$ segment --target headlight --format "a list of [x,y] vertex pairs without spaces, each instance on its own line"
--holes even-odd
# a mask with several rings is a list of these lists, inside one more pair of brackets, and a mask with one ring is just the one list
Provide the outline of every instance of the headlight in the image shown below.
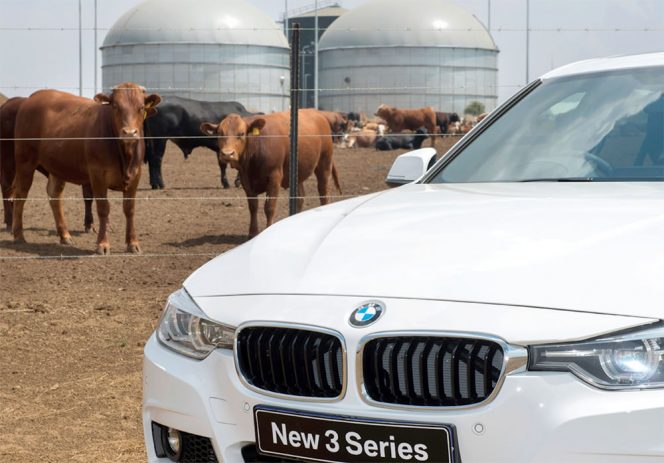
[[204,359],[216,348],[233,348],[235,328],[227,326],[208,320],[184,289],[181,289],[170,295],[158,326],[157,337],[165,346],[181,354],[197,359]]
[[664,388],[664,365],[662,361],[664,342],[664,326],[658,324],[645,329],[584,342],[535,346],[530,347],[529,370],[542,371],[569,371],[588,383],[604,389],[629,389]]

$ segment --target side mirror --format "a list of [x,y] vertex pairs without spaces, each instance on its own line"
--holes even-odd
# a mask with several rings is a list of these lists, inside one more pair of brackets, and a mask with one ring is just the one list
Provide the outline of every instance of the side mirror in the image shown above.
[[390,187],[394,187],[413,182],[417,180],[424,175],[429,168],[435,163],[437,154],[434,148],[428,147],[417,150],[408,152],[401,155],[396,158],[385,180]]

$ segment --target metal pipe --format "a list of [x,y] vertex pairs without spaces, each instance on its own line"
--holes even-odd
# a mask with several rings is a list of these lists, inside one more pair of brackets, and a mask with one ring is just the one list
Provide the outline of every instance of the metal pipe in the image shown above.
[[79,96],[83,96],[83,81],[82,58],[82,7],[81,0],[78,0],[78,13],[79,45]]
[[299,78],[299,63],[300,53],[299,49],[300,35],[300,27],[299,23],[292,24],[290,63],[291,74],[290,77],[290,102],[291,106],[290,111],[290,147],[289,170],[289,214],[293,215],[297,213],[298,191],[298,118],[300,85]]
[[[306,64],[307,46],[303,46],[300,56],[300,77],[306,76],[305,71]],[[303,90],[300,95],[300,105],[303,107],[307,107],[307,102],[308,92],[304,89],[307,89],[307,82],[306,77],[304,77]]]
[[491,30],[491,0],[487,0],[487,26],[489,33]]
[[94,0],[94,93],[96,96],[98,89],[98,4],[97,0]]
[[318,0],[315,0],[315,15],[314,22],[315,39],[314,78],[314,108],[319,109],[319,74],[318,70],[319,56],[319,33],[318,10]]
[[285,34],[287,38],[289,33],[288,24],[288,19],[289,15],[288,10],[288,0],[284,0],[284,34]]
[[529,66],[530,44],[530,0],[526,0],[526,36],[525,69],[525,82],[526,86],[530,81],[529,72]]

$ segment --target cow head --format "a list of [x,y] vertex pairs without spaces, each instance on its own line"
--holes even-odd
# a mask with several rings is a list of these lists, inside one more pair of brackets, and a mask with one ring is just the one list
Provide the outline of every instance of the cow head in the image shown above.
[[342,133],[347,131],[349,127],[349,122],[347,116],[342,113],[336,113],[336,116],[334,125],[332,128],[333,133]]
[[381,104],[378,108],[375,113],[375,116],[382,117],[380,118],[386,119],[389,115],[391,111],[391,107],[385,104]]
[[265,125],[266,120],[260,117],[253,119],[246,120],[237,114],[230,114],[218,124],[208,122],[201,124],[201,130],[204,134],[211,135],[217,135],[219,138],[219,160],[231,164],[231,166],[237,167],[246,151],[247,143],[249,137],[258,136]]
[[114,87],[110,94],[99,93],[93,99],[99,103],[110,106],[113,132],[119,139],[121,147],[121,161],[125,188],[136,175],[143,160],[145,148],[143,140],[143,125],[146,118],[156,114],[156,107],[161,101],[160,95],[155,94],[147,95],[145,88],[131,82],[127,82]]

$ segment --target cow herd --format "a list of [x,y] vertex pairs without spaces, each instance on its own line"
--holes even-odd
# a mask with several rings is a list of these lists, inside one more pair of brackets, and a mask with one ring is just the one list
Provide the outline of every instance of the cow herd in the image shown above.
[[[207,147],[217,153],[223,188],[231,187],[226,175],[227,164],[238,171],[235,186],[242,186],[247,196],[250,215],[249,237],[258,234],[258,195],[267,194],[264,209],[268,227],[273,223],[280,188],[289,188],[290,112],[266,114],[249,112],[238,102],[204,102],[175,97],[163,98],[130,81],[89,99],[54,90],[40,90],[25,98],[16,96],[0,106],[0,185],[2,189],[5,222],[16,242],[24,242],[23,213],[26,199],[36,171],[48,177],[47,192],[60,242],[67,245],[72,242],[63,210],[62,195],[66,182],[82,185],[85,204],[85,227],[88,232],[92,226],[92,197],[96,203],[99,224],[95,252],[104,255],[110,254],[108,189],[122,191],[126,224],[126,251],[139,254],[140,248],[134,223],[135,200],[143,162],[148,162],[151,188],[160,189],[165,187],[161,166],[167,141],[171,140],[187,157],[195,147]],[[341,194],[340,181],[333,157],[335,142],[348,146],[363,146],[362,137],[368,136],[375,149],[419,148],[429,136],[433,147],[436,134],[447,132],[451,124],[460,123],[455,113],[436,113],[430,108],[405,110],[381,105],[376,112],[376,121],[369,121],[354,113],[342,113],[305,109],[299,110],[298,149],[298,209],[302,208],[305,180],[315,174],[321,205],[329,200],[330,179]],[[410,130],[411,134],[385,136],[385,127],[394,133]]]

